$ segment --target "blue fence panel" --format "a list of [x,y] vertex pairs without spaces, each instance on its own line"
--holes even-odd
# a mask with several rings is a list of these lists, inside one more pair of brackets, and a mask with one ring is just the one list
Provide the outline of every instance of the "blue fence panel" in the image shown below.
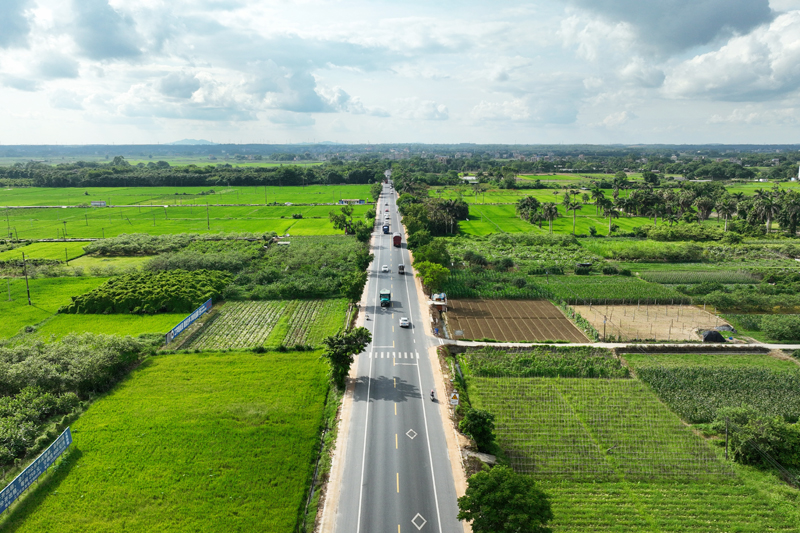
[[202,305],[183,320],[168,333],[166,335],[166,344],[168,344],[195,321],[201,316],[212,309],[212,301],[210,298]]
[[0,513],[4,512],[20,495],[25,490],[45,472],[65,450],[69,447],[72,442],[72,435],[68,426],[63,433],[33,462],[7,486],[0,493]]

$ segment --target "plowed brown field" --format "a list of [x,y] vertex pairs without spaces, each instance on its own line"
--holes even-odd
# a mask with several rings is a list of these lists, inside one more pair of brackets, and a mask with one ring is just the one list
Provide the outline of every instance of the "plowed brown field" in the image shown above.
[[[485,338],[506,342],[515,342],[557,340],[573,342],[589,342],[585,335],[550,302],[543,300],[449,300],[446,316],[450,338],[476,340]],[[461,331],[464,335],[457,335],[456,331]]]

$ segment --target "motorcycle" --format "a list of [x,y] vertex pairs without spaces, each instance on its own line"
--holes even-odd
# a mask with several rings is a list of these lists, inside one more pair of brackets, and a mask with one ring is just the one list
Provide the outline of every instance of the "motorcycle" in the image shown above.
[[435,401],[435,397],[434,390],[431,390],[431,396],[430,394],[431,400],[431,401]]

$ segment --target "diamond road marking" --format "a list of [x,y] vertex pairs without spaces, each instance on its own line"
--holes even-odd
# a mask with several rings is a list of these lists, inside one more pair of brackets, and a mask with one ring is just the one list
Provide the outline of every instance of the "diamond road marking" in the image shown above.
[[[412,524],[419,530],[421,530],[427,522],[418,512],[417,514],[412,520]],[[421,522],[419,525],[417,524],[418,518]]]
[[406,434],[409,438],[413,440],[417,435],[417,433],[412,429],[410,429]]

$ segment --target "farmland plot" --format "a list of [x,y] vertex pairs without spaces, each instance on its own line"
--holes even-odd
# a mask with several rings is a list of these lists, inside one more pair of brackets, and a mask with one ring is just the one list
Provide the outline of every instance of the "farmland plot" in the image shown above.
[[449,337],[459,339],[491,339],[508,342],[540,341],[551,340],[566,340],[572,342],[588,342],[587,338],[554,306],[550,302],[543,300],[528,301],[512,300],[450,300],[446,317]]
[[286,301],[263,301],[259,302],[228,302],[220,309],[218,318],[198,337],[187,348],[201,349],[246,348],[262,345],[267,338],[278,321],[286,305]]
[[345,299],[327,299],[325,300],[296,300],[248,301],[226,303],[219,311],[219,315],[187,348],[208,349],[247,348],[266,345],[273,346],[283,345],[292,346],[299,344],[318,347],[323,338],[336,333],[343,326],[347,303]]
[[470,378],[470,395],[476,407],[486,409],[495,414],[498,443],[507,453],[516,471],[547,479],[655,481],[668,479],[717,481],[732,475],[731,471],[718,460],[712,449],[660,403],[655,395],[640,381],[631,379],[537,378]]
[[726,321],[699,307],[688,305],[643,305],[577,305],[572,307],[602,335],[605,320],[606,338],[613,337],[621,341],[634,340],[661,340],[670,341],[691,340],[698,341],[702,339],[699,331],[709,330],[721,325],[728,325]]

